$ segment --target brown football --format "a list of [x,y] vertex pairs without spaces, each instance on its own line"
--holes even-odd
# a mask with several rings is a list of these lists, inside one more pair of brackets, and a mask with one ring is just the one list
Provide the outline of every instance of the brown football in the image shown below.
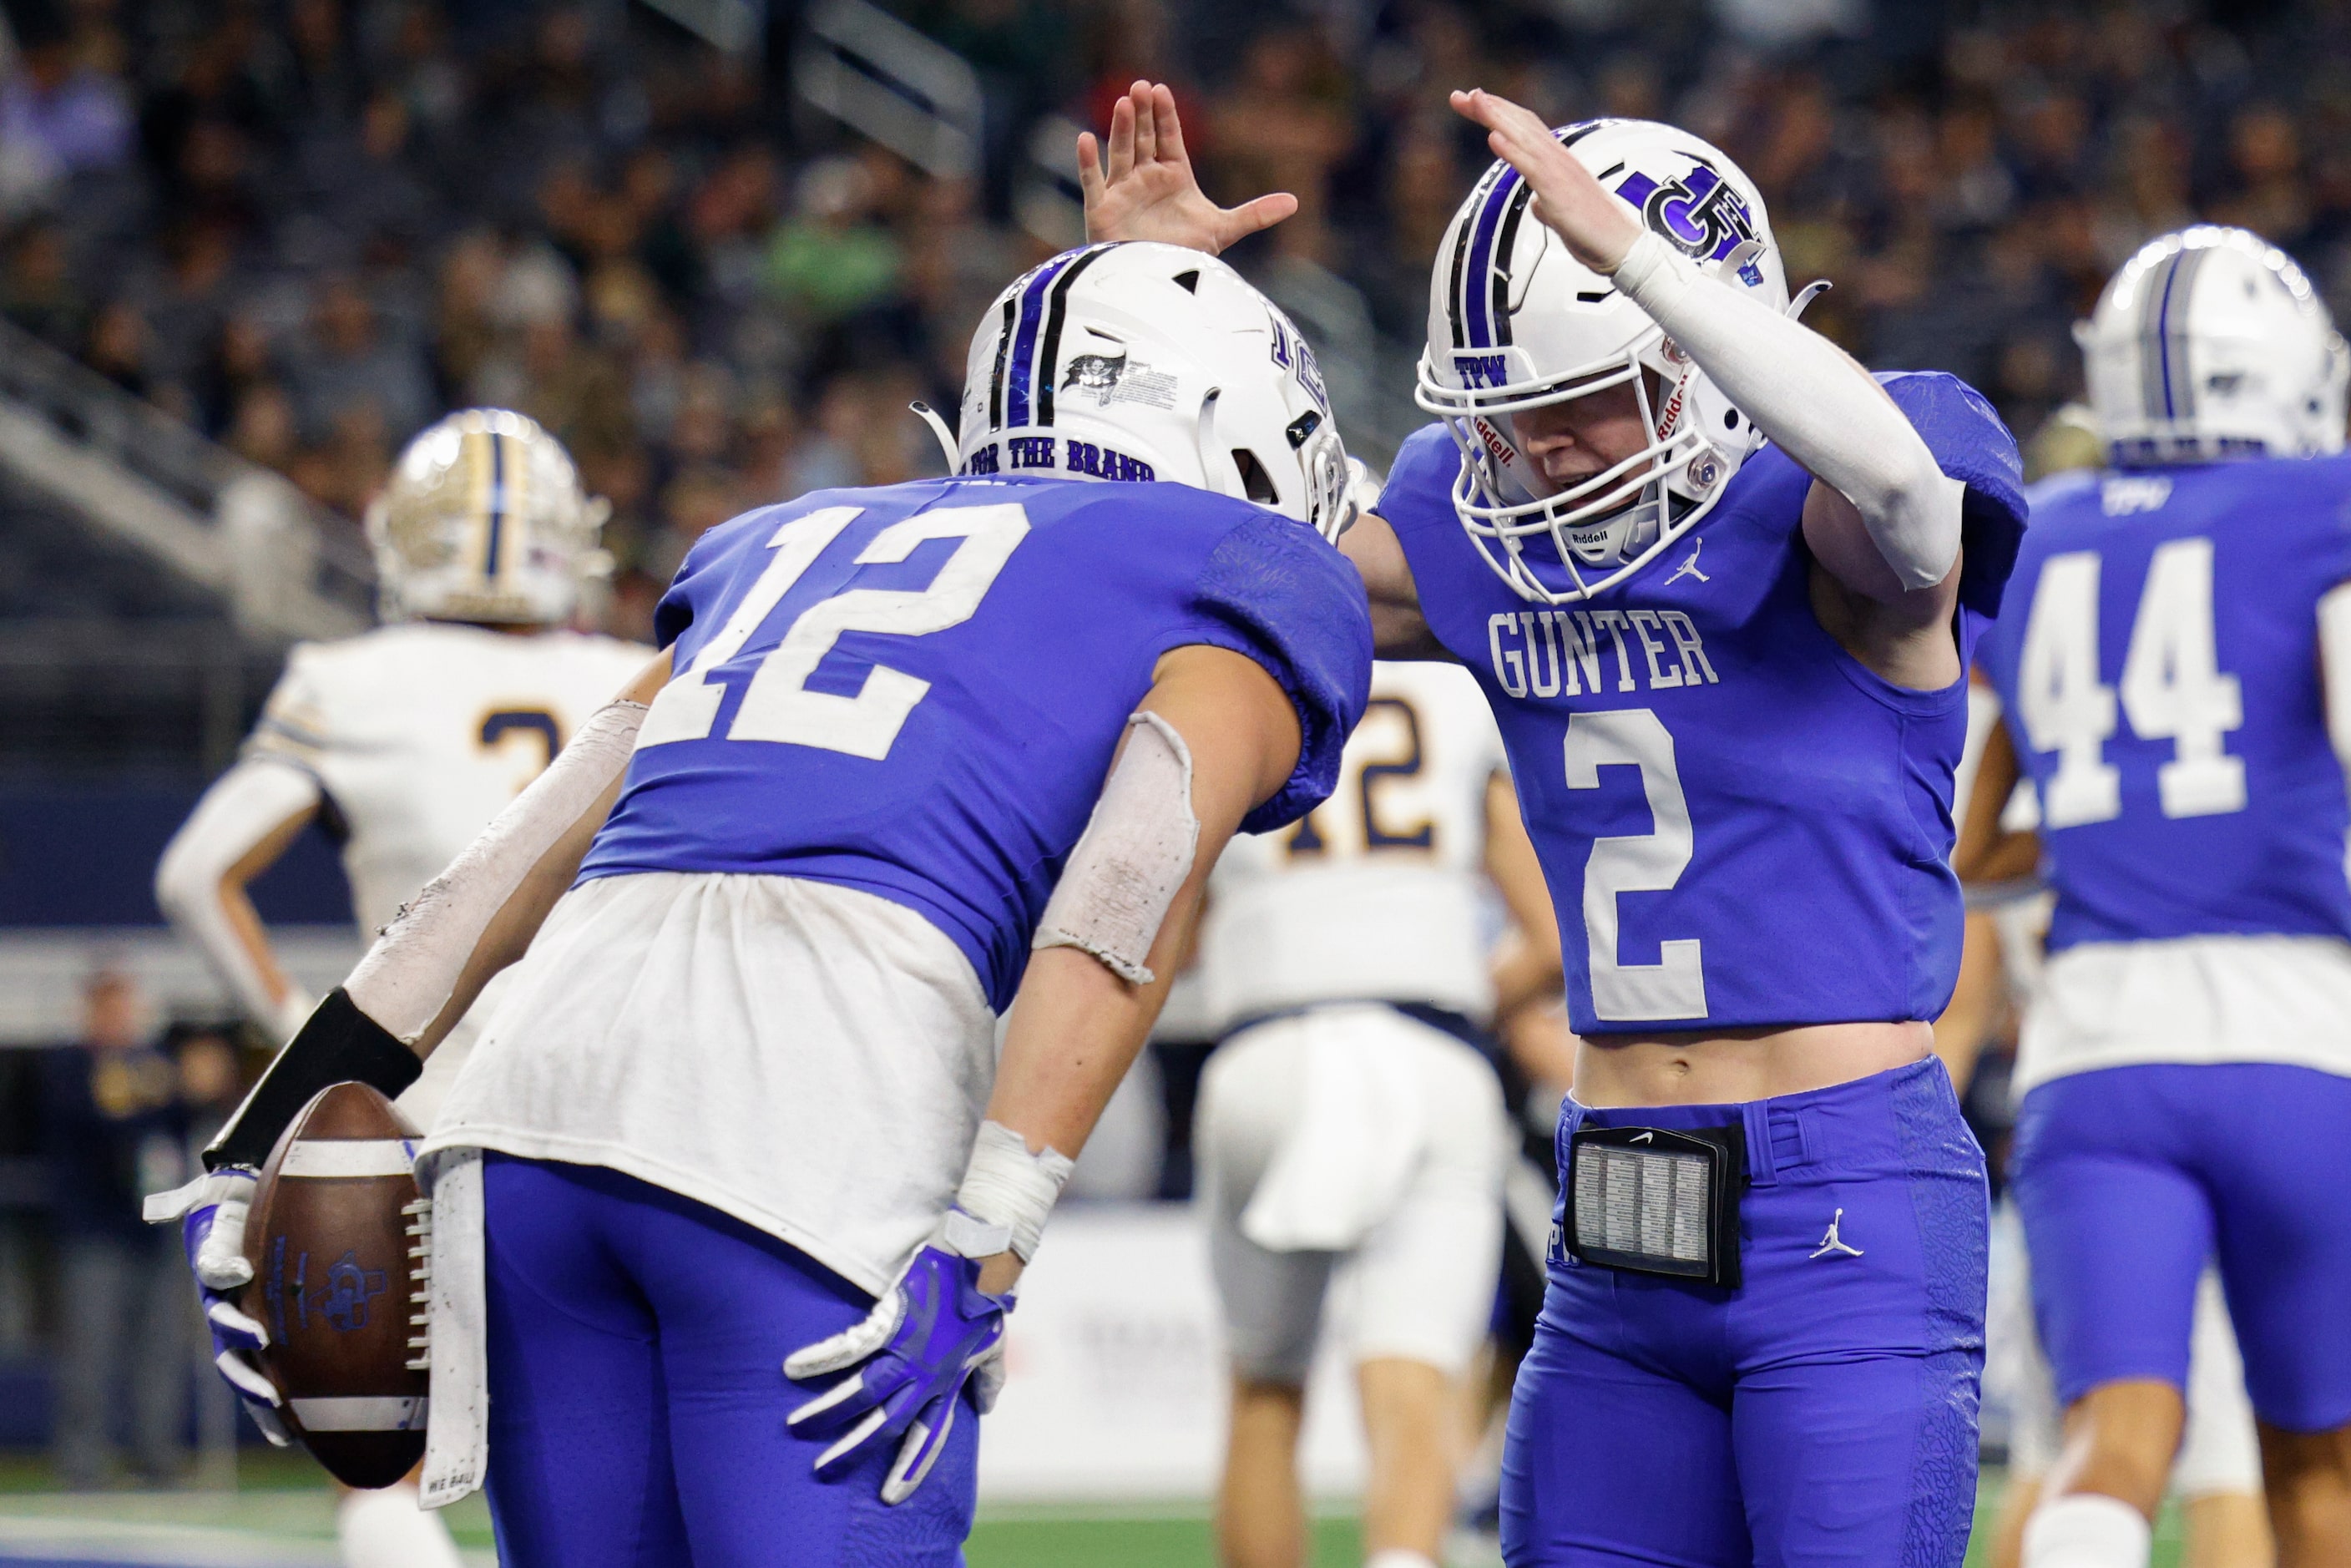
[[399,1480],[423,1455],[428,1385],[423,1353],[427,1230],[411,1166],[419,1136],[381,1093],[362,1082],[343,1082],[321,1091],[285,1131],[261,1173],[246,1231],[246,1255],[256,1272],[241,1305],[266,1325],[270,1338],[260,1363],[282,1397],[286,1424],[335,1478],[354,1488],[381,1488]]

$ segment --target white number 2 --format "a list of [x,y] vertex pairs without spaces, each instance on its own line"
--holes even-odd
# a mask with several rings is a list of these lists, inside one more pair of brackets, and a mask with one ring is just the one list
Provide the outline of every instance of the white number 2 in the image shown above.
[[1700,940],[1667,939],[1659,944],[1660,962],[1653,965],[1623,965],[1618,956],[1621,894],[1670,890],[1692,858],[1695,840],[1687,798],[1678,779],[1672,737],[1654,712],[1646,708],[1573,714],[1563,742],[1566,782],[1570,789],[1597,789],[1604,764],[1636,765],[1654,824],[1649,834],[1595,838],[1585,869],[1583,899],[1593,1012],[1603,1021],[1636,1021],[1704,1018],[1707,1012]]
[[[949,538],[962,541],[922,590],[850,589],[820,601],[798,615],[774,648],[762,657],[727,731],[727,739],[806,745],[874,759],[886,757],[908,716],[930,689],[929,682],[876,663],[853,696],[812,691],[805,684],[843,633],[860,631],[913,637],[945,631],[969,619],[1030,527],[1021,507],[1010,503],[921,513],[881,530],[854,559],[859,565],[904,562],[924,542]],[[798,580],[862,509],[832,507],[785,523],[768,543],[775,555],[726,622],[689,665],[658,694],[641,730],[639,747],[708,737],[726,689],[710,674],[735,658]]]
[[[2241,683],[2218,669],[2213,604],[2213,549],[2208,538],[2168,540],[2153,552],[2132,628],[2120,684],[2120,706],[2141,738],[2173,740],[2175,756],[2158,769],[2158,803],[2165,818],[2238,812],[2247,806],[2244,761],[2224,750],[2224,737],[2243,723]],[[2116,691],[2098,683],[2100,557],[2085,550],[2053,556],[2044,565],[2028,618],[2019,674],[2021,716],[2033,749],[2059,753],[2041,811],[2048,827],[2060,828],[2111,820],[2121,812],[2119,769],[2104,759],[2103,748],[2117,723]]]

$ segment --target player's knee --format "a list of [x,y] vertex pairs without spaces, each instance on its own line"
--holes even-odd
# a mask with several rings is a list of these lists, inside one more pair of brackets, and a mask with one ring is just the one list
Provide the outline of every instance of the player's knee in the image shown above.
[[2322,1432],[2305,1433],[2289,1431],[2263,1423],[2259,1431],[2265,1489],[2283,1528],[2286,1521],[2283,1515],[2296,1510],[2316,1508],[2351,1510],[2351,1425]]
[[2150,1513],[2167,1487],[2184,1426],[2184,1405],[2179,1389],[2168,1383],[2145,1378],[2100,1385],[2068,1409],[2061,1491],[2101,1493],[2127,1501]]

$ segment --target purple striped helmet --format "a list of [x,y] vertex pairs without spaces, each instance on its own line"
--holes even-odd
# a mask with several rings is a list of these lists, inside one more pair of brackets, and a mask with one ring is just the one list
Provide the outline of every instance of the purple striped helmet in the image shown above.
[[1334,538],[1352,519],[1345,455],[1314,353],[1282,311],[1219,259],[1168,244],[1134,242],[1092,245],[1056,255],[1000,293],[972,340],[953,458],[959,473],[1179,483],[1258,502]]
[[2109,281],[2090,319],[2076,326],[2092,406],[2114,462],[2119,466],[2332,454],[2345,447],[2345,380],[2351,360],[2325,305],[2297,264],[2269,242],[2241,228],[2198,225],[2150,240]]
[[[1489,565],[1527,600],[1552,604],[1583,599],[1620,580],[1696,526],[1761,439],[1750,423],[1608,277],[1584,267],[1530,210],[1531,192],[1508,162],[1496,162],[1468,195],[1450,225],[1433,269],[1427,344],[1419,364],[1416,402],[1445,421],[1461,452],[1453,500],[1458,516]],[[1607,118],[1560,128],[1554,134],[1652,228],[1713,276],[1782,311],[1789,308],[1786,281],[1761,194],[1733,162],[1703,140],[1662,122]],[[1520,446],[1511,415],[1630,383],[1651,438],[1646,448],[1599,474],[1561,488],[1547,481]]]

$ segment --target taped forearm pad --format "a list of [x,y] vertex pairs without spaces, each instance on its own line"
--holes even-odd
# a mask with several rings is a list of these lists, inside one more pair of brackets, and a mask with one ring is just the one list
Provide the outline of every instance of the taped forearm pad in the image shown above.
[[339,988],[324,999],[277,1058],[203,1157],[208,1171],[230,1165],[258,1167],[266,1160],[279,1135],[313,1097],[330,1084],[354,1081],[367,1083],[392,1098],[421,1076],[422,1059],[357,1007],[345,990]]
[[1130,716],[1128,739],[1045,910],[1033,947],[1074,946],[1091,954],[1124,981],[1145,986],[1155,978],[1146,961],[1173,900],[1190,873],[1200,828],[1191,804],[1192,758],[1182,735],[1155,713],[1140,712]]
[[1922,436],[1873,379],[1826,339],[1729,285],[1708,277],[1655,232],[1644,230],[1614,275],[1617,287],[1639,305],[1758,427],[1802,467],[1854,503],[1874,543],[1907,590],[1933,586],[1949,574],[1961,549],[1963,484],[1944,475]]
[[593,804],[626,765],[647,707],[618,700],[599,710],[551,764],[449,866],[406,904],[382,932],[346,983],[352,1000],[403,1042],[416,1041],[447,1003],[485,930],[540,860]]

